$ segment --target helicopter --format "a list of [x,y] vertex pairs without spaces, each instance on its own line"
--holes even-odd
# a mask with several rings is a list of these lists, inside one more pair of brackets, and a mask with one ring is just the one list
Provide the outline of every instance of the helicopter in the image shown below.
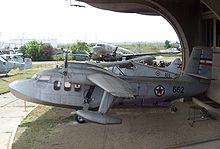
[[[91,62],[68,62],[67,59],[68,52],[65,53],[65,62],[63,66],[41,71],[33,76],[31,79],[19,80],[12,82],[9,86],[10,92],[17,97],[24,100],[41,104],[57,106],[61,107],[72,108],[76,110],[76,120],[81,123],[88,121],[100,124],[119,124],[123,121],[116,116],[109,115],[109,111],[113,105],[122,101],[131,102],[135,102],[153,100],[159,102],[171,102],[181,98],[197,96],[206,92],[210,84],[212,72],[212,61],[213,49],[206,47],[194,47],[187,65],[180,75],[173,78],[172,77],[156,76],[156,74],[149,77],[147,74],[143,73],[139,75],[136,73],[130,73],[122,75],[107,69],[113,67],[127,68],[128,69],[135,66],[132,60],[99,63]],[[146,70],[149,68],[147,67],[140,67],[137,71]],[[162,74],[166,70],[155,68],[155,69]]]

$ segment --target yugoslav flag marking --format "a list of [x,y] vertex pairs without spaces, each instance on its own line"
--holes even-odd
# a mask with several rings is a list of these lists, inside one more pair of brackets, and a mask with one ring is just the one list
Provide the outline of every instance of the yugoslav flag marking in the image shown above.
[[199,64],[206,65],[212,65],[212,59],[200,59],[200,60]]

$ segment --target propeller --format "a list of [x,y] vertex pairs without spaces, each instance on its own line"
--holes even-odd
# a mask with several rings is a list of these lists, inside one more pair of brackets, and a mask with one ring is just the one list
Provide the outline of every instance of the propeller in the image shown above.
[[64,55],[64,75],[68,74],[67,73],[68,67],[68,55],[70,52],[70,50],[62,48],[60,49],[63,51]]
[[113,50],[113,55],[111,56],[116,57],[116,53],[118,49],[118,47],[117,45],[114,51]]

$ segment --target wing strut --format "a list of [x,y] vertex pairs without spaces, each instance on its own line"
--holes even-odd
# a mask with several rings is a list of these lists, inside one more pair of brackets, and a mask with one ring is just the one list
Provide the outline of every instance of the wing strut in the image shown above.
[[111,105],[113,101],[113,99],[114,97],[106,91],[104,91],[101,102],[99,108],[98,112],[103,114],[107,112]]
[[76,113],[76,114],[85,119],[89,121],[101,124],[117,124],[121,123],[121,119],[111,116],[110,116],[106,114],[108,111],[113,101],[114,96],[113,96],[109,93],[106,91],[104,91],[101,102],[99,107],[98,112],[94,111],[82,110],[78,110]]

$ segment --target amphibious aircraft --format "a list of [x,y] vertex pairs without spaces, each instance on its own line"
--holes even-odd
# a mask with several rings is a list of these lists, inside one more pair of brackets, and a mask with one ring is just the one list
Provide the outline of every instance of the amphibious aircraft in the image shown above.
[[187,66],[180,76],[175,78],[162,76],[158,77],[149,77],[142,72],[139,76],[135,73],[130,73],[133,75],[120,75],[105,69],[111,67],[122,67],[127,68],[135,66],[132,60],[115,62],[96,63],[92,62],[67,62],[67,58],[63,67],[57,67],[53,69],[45,70],[38,73],[30,79],[18,80],[9,85],[10,91],[17,97],[27,101],[48,105],[73,108],[76,109],[77,121],[83,121],[85,120],[101,124],[117,124],[122,122],[121,119],[113,116],[108,113],[112,105],[119,103],[119,101],[138,102],[142,103],[149,100],[169,102],[179,98],[190,97],[202,94],[208,89],[210,83],[212,71],[212,49],[204,47],[195,47],[192,52]]
[[16,69],[19,68],[19,70],[28,69],[32,68],[32,62],[31,58],[24,58],[24,60],[21,56],[20,58],[21,54],[2,54],[4,55],[0,55],[0,74],[5,74],[7,75],[12,69]]

